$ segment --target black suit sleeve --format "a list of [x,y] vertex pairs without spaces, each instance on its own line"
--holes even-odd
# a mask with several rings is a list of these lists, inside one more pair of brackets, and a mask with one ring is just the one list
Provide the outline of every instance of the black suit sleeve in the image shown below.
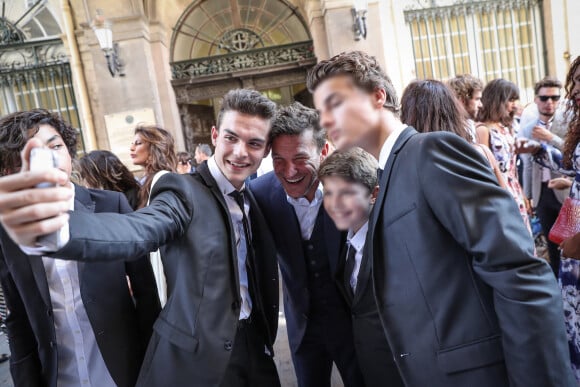
[[471,145],[455,136],[448,134],[425,138],[417,166],[422,166],[423,170],[410,172],[420,174],[422,192],[435,216],[463,248],[472,255],[472,265],[477,276],[493,289],[494,304],[500,326],[505,359],[511,380],[516,380],[519,385],[551,385],[550,376],[568,363],[561,296],[553,274],[546,262],[534,256],[533,241],[525,225],[511,194],[497,185],[489,169],[482,164],[481,157]]
[[4,294],[7,309],[9,312],[6,318],[6,323],[8,334],[8,340],[11,352],[10,365],[11,374],[13,381],[16,386],[38,386],[43,384],[42,377],[42,371],[35,336],[33,332],[22,300],[19,292],[5,262],[4,253],[0,248],[0,280]]
[[152,192],[150,205],[130,214],[96,213],[84,213],[77,211],[71,212],[69,221],[70,235],[70,241],[64,248],[50,255],[64,259],[88,261],[135,260],[157,249],[162,245],[180,236],[185,232],[193,214],[193,201],[189,182],[182,176],[175,174],[166,174],[159,179]]
[[[153,271],[150,261],[149,256],[146,255],[136,260],[127,262],[125,264],[126,273],[130,281],[133,299],[134,299],[137,316],[139,324],[139,335],[142,339],[143,350],[147,347],[152,331],[153,324],[158,316],[161,309],[161,307]],[[125,196],[120,194],[119,196],[118,213],[124,214],[134,212]]]

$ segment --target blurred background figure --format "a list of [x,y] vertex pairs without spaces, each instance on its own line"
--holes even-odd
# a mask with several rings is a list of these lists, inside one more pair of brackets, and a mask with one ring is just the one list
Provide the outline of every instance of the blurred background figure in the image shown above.
[[134,139],[130,146],[130,156],[134,165],[142,166],[146,172],[140,181],[141,187],[139,194],[139,208],[146,206],[148,201],[153,179],[156,173],[163,171],[176,172],[177,158],[175,151],[174,138],[168,131],[154,125],[149,125],[145,126],[136,126]]
[[[136,127],[134,139],[130,146],[130,156],[134,164],[141,166],[145,169],[145,173],[140,182],[141,186],[139,193],[139,208],[146,207],[149,203],[149,199],[151,190],[156,181],[164,174],[170,172],[176,172],[177,158],[175,151],[175,144],[173,136],[166,130],[154,125],[141,125]],[[167,298],[167,287],[165,275],[159,250],[149,254],[154,273],[159,294],[159,298],[162,306],[165,305]]]
[[194,159],[195,157],[196,166],[198,166],[204,161],[208,159],[212,156],[212,150],[209,144],[202,143],[198,144],[195,150]]
[[137,209],[139,204],[138,196],[140,187],[133,175],[117,156],[110,151],[102,150],[97,150],[91,152],[84,156],[76,163],[77,169],[81,179],[80,183],[88,188],[110,190],[124,193],[129,203],[133,209]]
[[[545,77],[536,83],[534,89],[535,98],[533,104],[536,108],[533,115],[522,116],[518,137],[536,141],[551,147],[561,150],[567,133],[567,125],[555,125],[555,115],[561,95],[560,90],[563,84],[554,77]],[[535,162],[530,154],[520,154],[523,164],[523,186],[526,197],[530,200],[541,225],[542,232],[547,236],[557,218],[563,202],[570,192],[566,189],[560,190],[548,188],[549,181],[553,179],[563,177],[561,174]],[[547,240],[547,248],[551,267],[557,277],[560,263],[560,254],[557,244]]]
[[177,158],[177,164],[176,169],[177,173],[182,174],[186,174],[191,173],[194,169],[191,163],[192,159],[191,155],[187,152],[178,152],[176,156]]
[[475,120],[479,111],[482,106],[481,97],[482,96],[483,84],[481,80],[469,74],[462,75],[459,75],[451,79],[449,79],[447,83],[467,113],[467,118],[468,130],[473,142],[476,142]]
[[[410,83],[403,92],[401,100],[401,118],[402,122],[413,127],[419,131],[425,132],[448,131],[456,134],[472,144],[487,160],[498,181],[499,185],[505,188],[505,183],[494,156],[488,148],[480,144],[474,143],[469,123],[471,115],[466,113],[461,103],[455,96],[451,88],[438,80],[418,80]],[[473,108],[476,112],[479,108],[480,104]]]
[[517,113],[519,96],[519,89],[514,83],[504,79],[496,79],[489,82],[485,87],[482,93],[482,107],[479,111],[477,118],[479,122],[476,126],[477,139],[479,143],[489,148],[494,155],[507,187],[517,204],[524,222],[531,233],[531,227],[528,214],[529,208],[519,181],[516,159],[517,153],[525,152],[524,148],[515,141],[514,119]]

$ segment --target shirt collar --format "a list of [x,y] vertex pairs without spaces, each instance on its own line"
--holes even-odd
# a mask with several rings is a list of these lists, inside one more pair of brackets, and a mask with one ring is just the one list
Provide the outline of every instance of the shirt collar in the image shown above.
[[315,190],[315,195],[311,203],[304,196],[297,199],[293,198],[286,194],[287,200],[289,204],[296,205],[306,207],[310,207],[315,206],[322,200],[323,192],[323,188],[321,183],[319,183],[319,185],[316,191]]
[[[220,191],[224,196],[236,190],[236,189],[231,183],[224,175],[219,168],[215,160],[214,155],[207,160],[207,163],[210,173],[216,182]],[[241,189],[241,190],[245,189],[245,182]]]
[[347,240],[356,250],[358,252],[362,250],[365,244],[366,236],[368,229],[368,220],[354,235],[353,230],[348,230]]
[[380,152],[378,161],[379,165],[379,168],[384,169],[387,161],[391,153],[395,143],[398,138],[402,132],[407,126],[405,125],[400,125],[394,129],[384,142]]

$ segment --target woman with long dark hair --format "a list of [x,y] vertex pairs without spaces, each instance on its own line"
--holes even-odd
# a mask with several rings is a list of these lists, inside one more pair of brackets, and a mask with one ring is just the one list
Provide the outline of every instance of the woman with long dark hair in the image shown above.
[[[420,132],[427,132],[446,131],[454,133],[471,143],[473,143],[468,127],[468,114],[450,88],[439,80],[417,80],[410,83],[404,90],[401,100],[401,118],[402,122],[413,127]],[[486,158],[500,185],[505,188],[503,177],[497,166],[494,156],[488,149],[480,144],[472,144]]]
[[494,79],[484,87],[481,101],[483,105],[479,111],[477,118],[479,122],[476,127],[477,141],[488,148],[493,153],[502,174],[508,190],[512,195],[518,206],[523,220],[531,234],[531,225],[529,219],[529,208],[521,186],[519,182],[516,161],[516,155],[525,150],[516,141],[514,127],[514,119],[517,112],[517,101],[519,97],[519,89],[514,83],[504,79]]
[[123,192],[127,198],[129,203],[133,209],[137,209],[139,204],[138,195],[140,186],[132,174],[116,155],[109,151],[105,150],[95,150],[82,157],[78,162],[77,167],[83,185],[89,188],[100,189]]

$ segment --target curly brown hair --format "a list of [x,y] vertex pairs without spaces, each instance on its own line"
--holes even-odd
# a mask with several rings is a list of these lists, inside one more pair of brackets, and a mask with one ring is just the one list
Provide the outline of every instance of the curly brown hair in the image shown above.
[[177,157],[175,151],[175,142],[173,136],[166,130],[160,127],[153,125],[140,125],[135,128],[135,135],[139,134],[143,142],[149,144],[149,157],[145,166],[145,180],[139,192],[139,208],[144,207],[148,200],[152,182],[155,174],[160,171],[165,170],[175,172],[177,164]]
[[580,141],[580,106],[575,101],[572,93],[574,86],[574,75],[580,66],[580,56],[578,56],[572,63],[568,72],[565,83],[566,97],[566,116],[569,117],[568,131],[563,148],[563,164],[566,169],[572,169],[572,160],[574,151],[577,145]]
[[74,128],[59,115],[44,109],[32,109],[34,110],[15,112],[0,118],[0,176],[6,175],[18,172],[21,167],[21,160],[20,153],[29,139],[37,133],[41,125],[48,125],[52,127],[59,133],[65,144],[72,159],[76,157],[78,131]]

